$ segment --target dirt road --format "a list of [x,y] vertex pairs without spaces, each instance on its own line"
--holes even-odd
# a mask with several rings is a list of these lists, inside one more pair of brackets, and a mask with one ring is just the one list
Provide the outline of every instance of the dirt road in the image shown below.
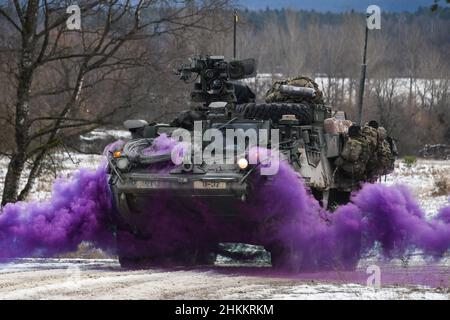
[[[348,275],[340,275],[343,281],[334,280],[320,282],[274,274],[268,267],[220,267],[188,269],[157,269],[133,271],[120,269],[117,261],[112,259],[95,260],[81,259],[22,259],[0,263],[0,299],[450,299],[448,288],[430,288],[407,285],[403,286],[383,285],[378,289],[361,284],[348,283]],[[450,270],[446,269],[441,276],[445,277]]]

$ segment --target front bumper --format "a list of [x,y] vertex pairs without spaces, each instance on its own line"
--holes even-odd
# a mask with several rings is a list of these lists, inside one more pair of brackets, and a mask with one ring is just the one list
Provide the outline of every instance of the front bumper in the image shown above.
[[234,214],[229,205],[230,203],[244,201],[248,191],[248,184],[242,180],[244,175],[239,173],[231,173],[181,174],[169,174],[126,173],[128,174],[122,174],[122,180],[114,175],[110,177],[110,186],[116,207],[122,217],[126,220],[130,220],[132,216],[147,210],[151,205],[152,201],[158,201],[158,198],[165,197],[170,197],[173,201],[177,201],[189,203],[189,200],[193,198],[199,198],[205,201],[208,205],[213,207],[214,211],[219,215],[230,216]]
[[247,189],[247,182],[241,182],[243,175],[238,173],[216,174],[182,174],[178,175],[168,174],[153,174],[130,173],[126,174],[122,174],[122,180],[118,179],[110,179],[111,188],[117,193],[150,194],[158,195],[164,192],[169,192],[175,196],[193,196],[197,195],[202,196],[214,195],[231,196],[239,198],[244,195]]

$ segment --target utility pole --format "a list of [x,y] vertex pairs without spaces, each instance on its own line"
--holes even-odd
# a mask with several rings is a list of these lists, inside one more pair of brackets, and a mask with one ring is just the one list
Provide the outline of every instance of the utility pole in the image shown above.
[[358,106],[358,108],[357,123],[361,125],[362,123],[362,117],[363,103],[365,86],[366,72],[366,66],[367,68],[366,61],[367,50],[368,34],[369,29],[368,27],[367,18],[371,15],[367,15],[366,17],[365,24],[365,36],[364,41],[363,60],[361,66],[361,71],[359,87]]
[[238,19],[237,10],[235,10],[233,14],[233,59],[236,59],[237,57],[237,47],[236,49],[237,43],[236,39],[237,37],[237,25]]

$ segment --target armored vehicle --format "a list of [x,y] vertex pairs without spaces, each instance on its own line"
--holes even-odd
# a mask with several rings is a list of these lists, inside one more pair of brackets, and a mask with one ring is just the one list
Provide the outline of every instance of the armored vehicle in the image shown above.
[[[361,179],[339,169],[338,159],[344,150],[349,125],[344,112],[336,111],[324,104],[317,86],[308,78],[297,78],[304,83],[300,86],[288,81],[275,83],[267,103],[255,103],[255,96],[247,86],[240,84],[237,80],[255,76],[257,64],[252,59],[227,62],[220,56],[198,56],[176,70],[180,78],[188,83],[194,76],[198,78],[191,95],[192,101],[199,103],[197,107],[182,113],[170,124],[148,123],[142,120],[128,120],[123,124],[132,134],[132,140],[112,147],[107,154],[109,182],[118,218],[117,237],[119,255],[122,266],[173,264],[186,265],[209,263],[214,260],[214,252],[218,242],[238,242],[255,244],[250,232],[256,225],[238,219],[238,211],[256,187],[249,182],[258,171],[258,163],[251,163],[249,156],[251,147],[244,136],[244,146],[237,146],[238,135],[229,140],[225,136],[231,129],[241,134],[253,129],[259,142],[265,141],[268,149],[275,147],[269,143],[275,131],[278,137],[277,149],[282,160],[287,161],[301,177],[322,206],[330,209],[349,200],[350,192],[360,187]],[[223,149],[223,162],[215,161],[217,154],[203,152],[201,160],[195,161],[196,146],[173,153],[175,143],[183,134],[190,133],[194,136],[204,136],[208,129],[214,129],[225,137],[219,144]],[[282,267],[281,254],[279,249],[268,248],[272,255],[272,265]],[[202,140],[198,149],[205,151],[209,146]],[[179,161],[174,161],[174,154],[179,156]],[[245,232],[233,232],[237,228]]]

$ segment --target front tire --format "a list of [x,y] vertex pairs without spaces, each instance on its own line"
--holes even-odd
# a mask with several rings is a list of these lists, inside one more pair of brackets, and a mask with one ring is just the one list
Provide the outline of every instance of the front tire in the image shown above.
[[297,273],[302,271],[302,267],[304,263],[303,258],[304,260],[302,253],[292,247],[294,246],[283,246],[279,245],[268,249],[271,255],[271,260],[272,268],[278,271],[289,273]]
[[186,246],[173,247],[167,252],[157,249],[159,244],[154,241],[150,238],[141,237],[125,230],[120,230],[116,237],[116,243],[120,266],[129,269],[145,269],[155,267],[172,267],[185,266],[208,265],[214,265],[216,258],[216,254],[214,251],[214,246],[203,247],[201,248],[194,245],[190,247]]

